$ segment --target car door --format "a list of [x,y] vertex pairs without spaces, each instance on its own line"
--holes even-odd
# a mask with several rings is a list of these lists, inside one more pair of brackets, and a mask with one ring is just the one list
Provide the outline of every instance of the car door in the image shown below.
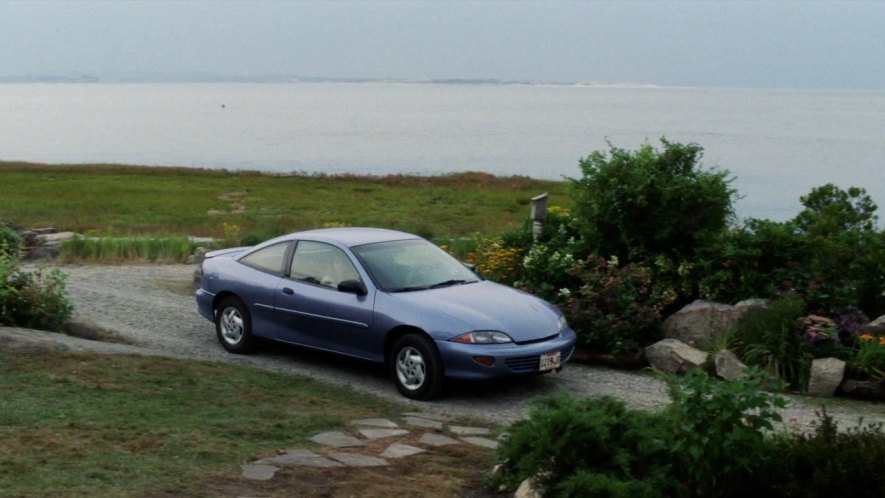
[[231,288],[246,304],[251,314],[253,333],[258,336],[276,339],[279,334],[279,316],[275,308],[276,298],[280,284],[288,263],[292,242],[281,242],[256,249],[240,258],[238,262],[246,267],[239,272],[238,280]]
[[372,335],[374,293],[371,289],[363,295],[338,290],[338,283],[347,280],[364,281],[351,259],[345,251],[331,244],[313,241],[299,241],[295,247],[290,266],[281,284],[277,297],[277,310],[281,315],[280,339],[290,342],[364,358],[378,359],[377,341]]

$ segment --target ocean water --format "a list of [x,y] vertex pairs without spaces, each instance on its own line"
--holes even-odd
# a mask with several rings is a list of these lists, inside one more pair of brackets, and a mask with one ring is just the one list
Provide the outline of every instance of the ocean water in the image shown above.
[[661,137],[680,142],[696,142],[705,148],[704,167],[730,170],[741,198],[737,203],[738,216],[786,220],[800,211],[799,196],[824,183],[864,187],[885,210],[885,92],[834,92],[672,88],[621,88],[526,85],[459,85],[392,83],[294,83],[278,84],[0,84],[0,159],[58,163],[115,163],[272,171],[376,174],[401,173],[435,174],[471,170],[554,179],[579,176],[578,160],[608,145],[633,149],[646,142],[657,145]]

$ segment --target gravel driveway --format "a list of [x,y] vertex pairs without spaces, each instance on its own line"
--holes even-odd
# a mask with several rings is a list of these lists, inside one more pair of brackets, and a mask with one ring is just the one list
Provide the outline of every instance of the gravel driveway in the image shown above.
[[[400,396],[382,368],[360,362],[293,347],[269,345],[248,356],[228,354],[217,342],[213,324],[199,316],[189,287],[195,267],[191,265],[128,265],[122,266],[78,265],[59,267],[69,275],[68,290],[75,307],[75,314],[87,318],[135,343],[135,347],[89,341],[55,334],[0,327],[0,346],[32,341],[56,344],[67,349],[116,352],[126,351],[212,360],[307,376],[339,385],[344,385],[422,410],[481,418],[496,422],[508,422],[525,416],[530,401],[537,397],[565,391],[582,396],[610,395],[623,400],[631,407],[651,409],[665,404],[669,401],[664,385],[650,373],[618,371],[569,363],[561,373],[514,381],[481,384],[459,383],[452,385],[443,399],[432,402],[411,401]],[[853,426],[861,416],[867,421],[885,421],[885,405],[841,400],[827,400],[828,411],[836,417],[842,427]],[[795,395],[789,398],[789,407],[783,414],[784,418],[806,427],[815,417],[813,412],[822,401]]]

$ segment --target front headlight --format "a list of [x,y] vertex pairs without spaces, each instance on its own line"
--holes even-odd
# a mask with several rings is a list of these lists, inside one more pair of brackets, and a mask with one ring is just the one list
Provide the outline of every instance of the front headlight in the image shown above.
[[564,315],[560,315],[558,319],[558,329],[560,332],[566,329],[568,326],[566,318]]
[[513,342],[512,340],[507,334],[496,331],[475,331],[460,335],[452,339],[451,342],[454,342],[468,344],[500,344]]

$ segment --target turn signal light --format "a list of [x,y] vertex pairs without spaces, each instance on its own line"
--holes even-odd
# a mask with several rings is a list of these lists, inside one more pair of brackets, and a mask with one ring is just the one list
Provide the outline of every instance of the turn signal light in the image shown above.
[[490,367],[494,365],[495,363],[495,358],[491,356],[473,356],[473,359],[477,362],[485,366]]

